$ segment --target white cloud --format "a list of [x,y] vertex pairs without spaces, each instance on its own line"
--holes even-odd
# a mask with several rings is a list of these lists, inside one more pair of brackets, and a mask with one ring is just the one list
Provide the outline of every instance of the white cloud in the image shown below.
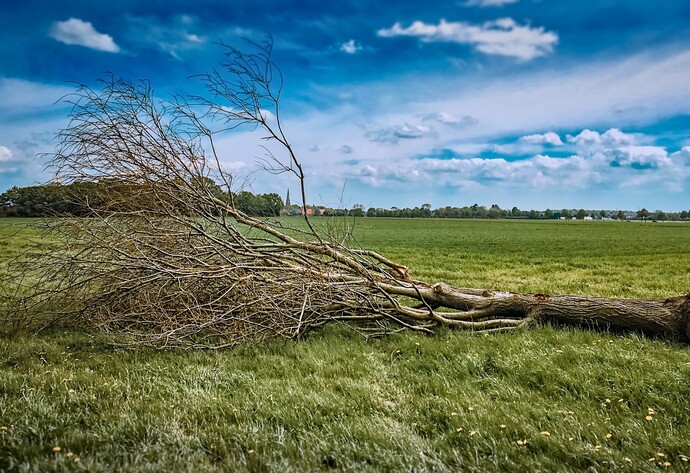
[[564,145],[559,135],[553,132],[548,132],[543,134],[532,134],[521,137],[519,140],[531,144],[544,144],[554,146],[559,146]]
[[424,114],[419,117],[424,121],[433,121],[455,128],[462,128],[468,126],[477,124],[478,120],[474,117],[470,116],[457,116],[444,112],[436,112],[432,113]]
[[261,109],[259,112],[263,119],[267,122],[275,122],[275,114],[270,111],[265,109]]
[[13,156],[12,152],[9,148],[4,146],[0,146],[0,162],[6,162],[12,160]]
[[156,18],[145,17],[128,17],[129,35],[132,41],[145,45],[153,45],[177,59],[182,60],[182,54],[187,51],[198,49],[206,44],[206,38],[192,31],[199,28],[197,18],[189,15],[179,15],[165,23]]
[[534,28],[528,25],[518,25],[512,18],[502,18],[494,21],[489,21],[479,25],[462,22],[451,22],[441,19],[438,25],[428,24],[421,21],[415,21],[408,27],[404,28],[400,23],[396,23],[390,28],[379,30],[377,34],[382,37],[389,38],[401,36],[417,37],[424,42],[449,42],[472,45],[477,51],[487,54],[513,57],[522,60],[529,60],[550,53],[558,41],[558,35],[541,27]]
[[[404,125],[371,127],[366,135],[362,132],[368,125],[354,119],[343,121],[343,116],[320,110],[298,122],[300,126],[291,132],[295,149],[299,154],[307,174],[308,202],[316,202],[320,199],[331,202],[347,180],[346,195],[361,195],[367,206],[415,206],[421,194],[434,206],[496,203],[523,208],[565,207],[604,208],[632,208],[644,206],[674,210],[673,204],[663,203],[661,199],[673,199],[676,192],[687,192],[690,181],[690,147],[672,154],[662,147],[646,145],[654,139],[645,135],[631,135],[619,129],[587,130],[599,137],[599,143],[591,146],[567,144],[573,150],[571,155],[554,157],[543,152],[541,146],[519,140],[503,145],[488,143],[473,145],[444,138],[440,131],[438,140],[433,134],[425,122],[404,122],[404,115],[388,116],[386,123],[404,123]],[[245,140],[235,134],[218,149],[222,156],[255,156],[259,134],[253,137],[246,133]],[[287,181],[264,182],[256,178],[256,192],[277,192],[284,194]],[[490,149],[504,158],[480,158],[478,154]],[[348,160],[345,145],[356,150],[358,160]],[[313,132],[337,127],[338,134]],[[240,170],[240,174],[255,171],[254,167],[248,165]],[[380,143],[398,143],[394,146],[381,146]],[[636,144],[624,144],[633,138]]]
[[588,145],[599,144],[601,141],[601,137],[598,132],[587,129],[585,129],[575,136],[567,135],[567,142],[574,143],[580,145]]
[[585,146],[600,145],[608,147],[612,147],[620,145],[630,145],[635,144],[636,141],[634,136],[629,134],[623,133],[620,129],[612,128],[602,134],[588,129],[584,130],[575,136],[569,135],[566,137],[568,142],[581,146]]
[[610,146],[619,145],[627,145],[634,144],[636,141],[635,137],[632,135],[624,133],[619,129],[615,128],[611,128],[605,132],[602,136],[602,143]]
[[[549,195],[551,200],[544,205],[554,205],[554,200],[558,202],[565,189],[580,196],[571,205],[586,206],[589,194],[603,190],[629,196],[625,202],[631,202],[628,189],[635,188],[660,194],[687,191],[690,175],[690,145],[671,154],[663,147],[633,143],[651,139],[643,135],[631,135],[614,128],[602,133],[587,129],[570,138],[571,143],[577,142],[578,151],[567,157],[553,157],[546,154],[537,154],[525,159],[515,159],[515,153],[521,154],[519,142],[530,145],[550,143],[560,146],[565,145],[558,135],[552,132],[530,135],[510,146],[486,144],[480,145],[459,144],[444,148],[460,156],[468,152],[471,157],[440,158],[434,157],[414,157],[372,160],[355,164],[340,173],[363,184],[381,189],[405,188],[419,190],[442,187],[489,198],[499,192],[516,202],[515,194]],[[471,155],[489,149],[506,151],[505,158],[480,158]],[[651,205],[645,196],[641,191],[639,198],[643,205]]]
[[185,33],[183,36],[187,41],[195,43],[203,43],[205,42],[201,37],[196,34],[189,33]]
[[[690,83],[687,79],[687,72],[690,68],[690,49],[671,53],[647,52],[623,59],[615,60],[609,59],[569,68],[541,70],[473,83],[469,80],[437,78],[434,88],[407,82],[387,86],[392,90],[406,90],[417,99],[399,111],[411,114],[420,108],[424,110],[444,109],[459,110],[478,118],[479,124],[464,130],[464,138],[504,135],[552,128],[585,128],[593,123],[609,127],[637,126],[685,113],[690,107]],[[386,96],[384,91],[373,89],[368,97],[369,104],[379,96],[382,104],[392,101],[390,95]],[[613,131],[608,139],[616,140]]]
[[683,164],[688,167],[690,172],[690,146],[685,146],[680,150],[672,154],[671,157],[675,162],[679,164]]
[[341,145],[338,150],[342,153],[345,154],[349,154],[353,153],[354,149],[351,146],[347,145]]
[[491,187],[496,185],[513,189],[528,187],[535,188],[558,188],[562,186],[581,189],[586,188],[595,183],[600,183],[606,180],[605,174],[585,157],[575,155],[569,158],[554,158],[543,155],[537,155],[528,159],[512,161],[500,158],[486,159],[479,158],[457,159],[439,159],[427,158],[419,160],[409,160],[394,166],[384,164],[377,167],[366,165],[361,168],[360,175],[376,178],[376,186],[388,186],[401,182],[457,187],[480,186]]
[[341,51],[348,54],[355,54],[363,49],[363,47],[353,39],[350,39],[350,40],[344,43],[340,46],[340,51]]
[[402,140],[411,140],[437,136],[436,130],[432,127],[424,125],[413,125],[406,123],[403,125],[398,125],[386,128],[371,131],[365,134],[365,137],[374,142],[398,144],[397,143]]
[[469,7],[476,6],[484,8],[489,7],[501,7],[505,5],[510,4],[516,3],[520,0],[467,0],[463,5]]
[[667,152],[664,148],[656,146],[625,146],[609,150],[606,154],[612,158],[611,164],[619,166],[628,166],[642,168],[648,167],[649,168],[669,167],[674,164]]
[[97,32],[91,23],[75,18],[71,18],[67,20],[53,23],[49,35],[56,40],[69,45],[77,45],[101,51],[116,53],[120,52],[120,47],[116,44],[111,36]]

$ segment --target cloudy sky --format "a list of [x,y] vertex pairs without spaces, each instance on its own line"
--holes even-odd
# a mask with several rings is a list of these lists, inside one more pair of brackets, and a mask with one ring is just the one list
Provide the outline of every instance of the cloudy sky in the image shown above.
[[[690,208],[690,4],[687,0],[596,0],[452,0],[431,2],[347,0],[338,1],[212,0],[150,2],[119,0],[108,2],[26,0],[4,4],[0,25],[0,190],[48,180],[37,154],[54,149],[53,134],[67,124],[68,106],[55,101],[72,90],[71,82],[91,84],[108,72],[131,79],[150,79],[158,97],[199,91],[200,84],[188,76],[208,71],[222,58],[218,40],[242,47],[242,38],[261,39],[270,33],[274,37],[276,58],[286,78],[283,100],[284,126],[308,173],[309,204],[361,204],[366,207],[491,205],[526,208],[661,209],[672,211]],[[243,130],[218,138],[225,165],[241,176],[248,176],[254,192],[297,192],[290,179],[256,173],[255,157],[262,155],[257,135]]]

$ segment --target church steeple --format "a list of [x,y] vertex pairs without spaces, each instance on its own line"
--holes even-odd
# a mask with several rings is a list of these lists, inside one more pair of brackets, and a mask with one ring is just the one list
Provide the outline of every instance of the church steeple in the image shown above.
[[291,205],[290,198],[290,193],[288,188],[285,202],[285,206],[288,207]]

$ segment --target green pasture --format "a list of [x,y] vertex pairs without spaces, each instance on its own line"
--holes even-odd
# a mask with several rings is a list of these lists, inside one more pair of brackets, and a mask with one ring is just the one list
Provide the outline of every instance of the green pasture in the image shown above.
[[442,280],[460,286],[555,294],[563,293],[594,296],[637,298],[665,297],[690,292],[690,224],[670,223],[599,221],[550,221],[410,219],[386,219],[382,221],[372,218],[359,220],[355,232],[363,246],[377,249],[389,257],[410,267],[414,277],[428,281]]
[[[61,330],[35,335],[0,335],[0,471],[478,471],[624,471],[690,471],[690,347],[631,334],[621,335],[545,327],[513,334],[475,336],[469,333],[445,330],[436,335],[400,334],[377,340],[365,340],[343,326],[335,326],[297,343],[280,342],[222,352],[127,350],[114,348],[103,335]],[[626,297],[663,297],[690,292],[690,224],[677,223],[386,219],[360,219],[355,230],[356,242],[409,266],[414,278],[466,286],[519,291]],[[24,221],[0,219],[0,272],[4,280],[12,277],[11,259],[38,235],[19,226]]]

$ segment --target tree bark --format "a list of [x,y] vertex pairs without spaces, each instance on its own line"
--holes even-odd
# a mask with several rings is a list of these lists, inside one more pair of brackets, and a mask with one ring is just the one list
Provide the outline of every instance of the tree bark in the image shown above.
[[448,325],[458,325],[472,328],[472,324],[487,324],[476,326],[480,330],[490,330],[511,329],[537,322],[554,322],[558,324],[584,326],[593,328],[643,332],[648,335],[659,336],[690,342],[690,294],[671,298],[644,300],[584,297],[567,295],[525,294],[477,289],[457,288],[444,283],[440,283],[420,288],[418,282],[407,287],[386,286],[382,289],[392,294],[403,295],[424,301],[425,305],[433,309],[443,307],[460,312],[435,312],[434,318]]

